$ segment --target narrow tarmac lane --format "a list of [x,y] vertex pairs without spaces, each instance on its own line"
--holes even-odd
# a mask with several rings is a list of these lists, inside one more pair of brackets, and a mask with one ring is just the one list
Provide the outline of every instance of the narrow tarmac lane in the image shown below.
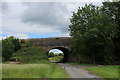
[[100,77],[90,74],[89,72],[77,66],[72,66],[68,64],[64,63],[57,63],[63,68],[64,68],[70,77],[71,78],[93,78],[91,79],[96,78],[100,78]]

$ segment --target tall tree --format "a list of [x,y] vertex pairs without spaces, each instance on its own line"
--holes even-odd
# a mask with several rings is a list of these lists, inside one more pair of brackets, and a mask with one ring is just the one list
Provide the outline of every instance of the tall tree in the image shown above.
[[119,47],[120,43],[120,1],[118,2],[103,2],[103,11],[109,15],[112,21],[113,20],[117,25],[117,27],[116,34],[117,32],[116,37],[115,35],[113,39],[115,46],[115,52],[114,50],[115,58],[116,62],[120,64],[120,58],[119,60],[120,52],[120,45]]
[[[88,5],[85,5],[85,6],[81,8],[79,7],[76,13],[74,11],[72,17],[70,20],[71,24],[69,26],[71,33],[70,33],[73,38],[72,48],[73,54],[71,55],[75,55],[77,59],[76,61],[82,62],[80,61],[82,60],[83,62],[92,63],[99,63],[104,64],[102,63],[108,60],[108,59],[112,60],[111,57],[112,56],[108,56],[109,52],[108,54],[107,48],[106,49],[104,48],[107,47],[107,43],[107,39],[111,40],[111,45],[108,46],[110,47],[114,46],[114,44],[112,44],[112,39],[115,35],[116,30],[116,26],[115,22],[111,20],[109,15],[102,11],[102,8],[100,7],[95,6],[91,4]],[[114,47],[113,47],[111,51],[111,55],[113,55]],[[80,57],[77,56],[81,55],[80,56]],[[108,58],[107,59],[107,60],[104,59]]]

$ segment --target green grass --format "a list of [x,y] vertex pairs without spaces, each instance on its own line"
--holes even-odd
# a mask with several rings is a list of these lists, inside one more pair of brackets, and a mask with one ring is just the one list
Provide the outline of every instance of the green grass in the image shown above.
[[2,68],[3,66],[2,71],[3,69],[2,73],[2,77],[5,78],[67,78],[68,77],[65,71],[61,67],[54,63],[50,63],[44,64],[46,63],[42,63],[40,64],[4,64],[3,63]]
[[82,66],[95,66],[95,64],[83,64],[79,63],[67,62],[67,64],[75,65]]
[[61,61],[63,58],[63,56],[56,56],[54,57],[50,57],[49,60],[56,61]]
[[95,74],[103,78],[118,78],[118,69],[120,66],[98,66],[94,67],[86,68],[86,70],[87,70],[94,73]]

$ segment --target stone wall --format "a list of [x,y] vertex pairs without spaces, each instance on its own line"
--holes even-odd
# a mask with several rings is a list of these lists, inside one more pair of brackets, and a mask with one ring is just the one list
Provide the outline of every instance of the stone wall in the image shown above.
[[39,47],[47,50],[51,49],[55,47],[60,47],[69,48],[70,50],[71,37],[57,37],[55,38],[43,38],[33,39],[29,39],[30,42],[32,42],[32,44]]

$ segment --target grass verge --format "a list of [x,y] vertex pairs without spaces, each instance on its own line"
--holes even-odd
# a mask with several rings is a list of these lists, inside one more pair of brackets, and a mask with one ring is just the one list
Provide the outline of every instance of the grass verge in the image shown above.
[[119,74],[118,69],[119,71],[120,66],[98,66],[94,67],[87,68],[85,69],[103,78],[119,78]]
[[68,78],[68,77],[65,71],[61,67],[54,63],[47,63],[47,64],[42,63],[40,64],[2,64],[2,68],[3,66],[2,71],[3,69],[2,73],[2,77],[5,78]]

